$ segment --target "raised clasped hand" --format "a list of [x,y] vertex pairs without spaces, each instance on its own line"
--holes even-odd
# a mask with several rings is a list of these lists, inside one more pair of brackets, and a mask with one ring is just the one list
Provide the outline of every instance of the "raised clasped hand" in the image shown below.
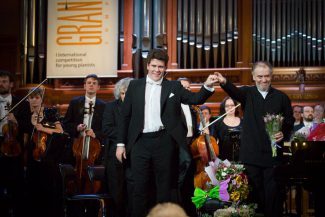
[[217,77],[218,82],[221,84],[225,84],[226,82],[226,78],[222,76],[222,74],[218,72],[214,72],[214,75],[218,76]]
[[212,85],[218,82],[218,78],[217,75],[211,74],[213,75],[209,75],[205,83],[206,86],[210,87],[214,86]]

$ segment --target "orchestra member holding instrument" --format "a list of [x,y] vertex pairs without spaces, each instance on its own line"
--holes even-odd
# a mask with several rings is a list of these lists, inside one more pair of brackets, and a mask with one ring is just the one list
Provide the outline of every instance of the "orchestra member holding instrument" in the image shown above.
[[[23,169],[23,159],[22,161],[23,153],[23,133],[21,127],[23,121],[26,114],[24,111],[27,106],[27,102],[19,102],[18,98],[12,95],[12,89],[14,85],[14,76],[9,71],[0,70],[0,175],[0,198],[8,198],[9,203],[3,202],[0,203],[0,216],[8,216],[12,215],[17,216],[23,216],[24,214],[21,207],[23,202],[22,198],[24,170]],[[9,198],[13,198],[10,201]]]
[[[214,135],[214,129],[213,125],[210,125],[215,119],[212,115],[211,109],[210,107],[206,105],[202,105],[201,107],[200,105],[200,109],[202,113],[204,120],[204,121],[209,127],[204,129],[204,130],[205,131],[200,133],[204,133],[208,135]],[[198,127],[200,131],[203,127],[202,126],[202,121],[200,121],[200,123]]]
[[114,203],[111,208],[110,212],[113,217],[123,217],[130,212],[130,206],[129,202],[131,198],[127,198],[127,194],[131,196],[131,184],[129,180],[130,178],[130,172],[127,167],[128,165],[123,164],[116,158],[117,132],[117,127],[121,119],[121,109],[125,96],[128,86],[132,78],[123,78],[115,84],[114,92],[115,100],[106,104],[105,110],[103,116],[102,126],[103,132],[105,136],[105,164],[107,177],[108,189],[113,198]]
[[56,216],[60,215],[60,195],[59,190],[60,178],[56,161],[47,155],[50,146],[55,145],[53,141],[54,139],[54,134],[63,134],[63,129],[59,120],[59,116],[56,108],[48,108],[43,105],[43,100],[45,88],[38,88],[36,89],[31,89],[28,98],[28,100],[30,107],[29,117],[25,120],[23,125],[25,136],[25,138],[28,138],[26,146],[27,156],[27,164],[26,179],[28,200],[26,201],[27,205],[27,209],[29,216]]
[[[105,102],[97,97],[97,93],[100,88],[100,78],[95,74],[88,74],[84,80],[84,85],[85,95],[76,97],[71,100],[63,121],[63,126],[65,130],[70,136],[72,140],[72,151],[75,158],[75,168],[77,172],[77,180],[79,193],[95,193],[101,188],[100,181],[95,182],[94,186],[91,185],[87,171],[87,167],[95,165],[102,164],[101,153],[103,137],[102,128],[102,119],[105,106]],[[83,206],[89,215],[95,215],[96,207],[90,204],[87,207]],[[74,212],[83,212],[80,208]]]
[[[255,86],[243,86],[239,88],[234,85],[218,72],[215,73],[221,86],[228,94],[232,98],[241,103],[244,113],[239,160],[243,162],[253,191],[249,195],[253,197],[253,202],[258,202],[258,212],[264,212],[265,217],[273,217],[282,216],[284,193],[284,188],[276,180],[274,174],[276,167],[282,163],[282,151],[281,147],[284,140],[289,140],[291,132],[293,128],[294,119],[290,99],[286,94],[276,89],[271,86],[273,68],[269,62],[260,61],[253,64],[252,77],[255,82]],[[282,129],[273,135],[275,142],[271,147],[271,142],[265,127],[264,117],[268,114],[283,115]]]
[[175,164],[178,165],[178,146],[185,144],[187,130],[182,121],[181,110],[181,103],[188,104],[198,104],[202,103],[213,94],[213,87],[216,77],[215,75],[209,75],[202,88],[197,93],[193,93],[187,90],[177,81],[170,81],[164,78],[168,60],[169,58],[166,51],[161,49],[152,49],[149,53],[147,59],[147,67],[148,73],[147,77],[140,79],[131,81],[122,106],[122,120],[118,126],[119,132],[116,155],[120,162],[130,156],[132,174],[134,181],[132,216],[137,217],[145,217],[148,211],[148,185],[152,171],[157,191],[155,203],[172,201],[171,190],[177,188],[178,168]]
[[223,100],[220,105],[220,110],[219,115],[227,114],[223,118],[219,119],[214,125],[214,136],[218,141],[219,149],[220,153],[219,154],[219,158],[223,160],[227,159],[231,161],[238,161],[239,147],[239,137],[242,125],[242,120],[238,117],[239,113],[239,108],[231,109],[238,105],[238,102],[227,96]]

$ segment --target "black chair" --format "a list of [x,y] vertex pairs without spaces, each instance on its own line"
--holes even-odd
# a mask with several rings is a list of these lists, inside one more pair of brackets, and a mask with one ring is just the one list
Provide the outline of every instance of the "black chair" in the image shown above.
[[[63,193],[63,205],[64,217],[68,217],[68,203],[75,201],[85,201],[89,200],[98,202],[100,206],[99,212],[100,212],[102,217],[106,217],[107,208],[108,204],[112,197],[105,193],[83,194],[78,193],[77,184],[77,175],[72,165],[68,164],[60,164],[59,167],[62,179]],[[90,181],[92,184],[96,181],[101,181],[105,180],[105,166],[92,166],[88,168],[88,173]]]

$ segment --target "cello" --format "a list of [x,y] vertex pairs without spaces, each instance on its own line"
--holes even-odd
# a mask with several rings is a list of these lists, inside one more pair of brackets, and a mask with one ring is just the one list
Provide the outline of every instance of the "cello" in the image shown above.
[[[8,122],[2,127],[2,131],[4,138],[4,140],[1,147],[1,151],[5,156],[12,157],[16,157],[20,155],[21,151],[21,146],[19,142],[17,141],[18,127],[17,123],[12,122],[14,121],[8,120]],[[8,102],[5,108],[5,110],[9,111],[11,110],[10,106],[11,107],[10,103]]]
[[99,182],[94,184],[92,187],[89,178],[88,180],[87,169],[88,166],[94,166],[95,160],[99,157],[101,150],[101,146],[100,142],[97,138],[93,138],[87,135],[86,136],[86,132],[91,129],[90,127],[92,122],[93,112],[93,104],[91,101],[89,104],[89,108],[87,113],[89,116],[87,124],[87,127],[80,137],[74,140],[73,147],[73,153],[76,159],[76,165],[75,169],[78,175],[78,180],[79,190],[84,193],[94,193],[100,189],[100,185]]
[[[215,160],[219,154],[219,147],[217,142],[215,138],[212,136],[204,133],[194,140],[191,145],[191,151],[194,161],[195,159],[196,165],[196,170],[194,178],[194,186],[197,187],[204,189],[205,185],[209,178],[208,177],[204,170],[210,161],[215,161]],[[195,106],[192,107],[198,112],[200,119],[201,125],[202,123],[203,128],[206,128],[206,122],[204,117],[203,116],[202,112],[199,107]]]

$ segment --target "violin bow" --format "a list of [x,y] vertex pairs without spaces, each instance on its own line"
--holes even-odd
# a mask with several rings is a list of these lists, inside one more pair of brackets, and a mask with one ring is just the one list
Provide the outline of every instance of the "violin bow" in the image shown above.
[[30,95],[43,84],[48,80],[47,78],[45,79],[31,91],[16,104],[14,104],[16,105],[12,107],[5,116],[0,119],[0,122],[5,118],[7,117],[9,113],[10,113],[19,105],[25,100],[26,100],[29,95]]
[[222,115],[215,119],[215,120],[208,124],[200,130],[202,132],[203,131],[211,125],[215,123],[215,122],[219,120],[225,116],[230,112],[234,110],[241,105],[240,103],[238,104],[234,107],[230,109],[230,110],[226,112]]

